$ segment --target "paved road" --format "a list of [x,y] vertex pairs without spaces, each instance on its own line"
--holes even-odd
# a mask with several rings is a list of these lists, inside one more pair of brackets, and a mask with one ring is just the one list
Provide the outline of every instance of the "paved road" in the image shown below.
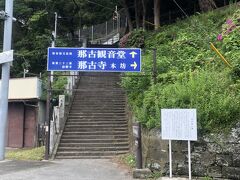
[[110,160],[57,160],[53,161],[45,161],[40,162],[26,161],[6,161],[0,162],[0,180],[60,180],[132,180],[132,177],[128,170]]

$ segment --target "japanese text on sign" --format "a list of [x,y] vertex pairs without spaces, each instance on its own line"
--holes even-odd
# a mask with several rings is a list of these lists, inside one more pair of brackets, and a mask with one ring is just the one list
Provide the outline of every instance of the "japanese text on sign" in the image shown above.
[[48,55],[48,70],[51,71],[94,71],[127,72],[141,72],[141,49],[123,48],[112,48],[114,49],[106,48],[49,48]]

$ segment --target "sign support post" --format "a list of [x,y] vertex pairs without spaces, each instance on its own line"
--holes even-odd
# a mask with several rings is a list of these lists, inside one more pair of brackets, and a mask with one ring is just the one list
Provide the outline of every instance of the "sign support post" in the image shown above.
[[190,140],[188,140],[188,158],[189,172],[189,180],[193,179],[192,178],[191,175],[191,153]]
[[171,140],[169,140],[169,170],[170,178],[172,178],[172,147]]
[[[9,87],[10,67],[10,62],[7,62],[2,64],[2,75],[1,88],[0,101],[1,99],[0,106],[0,155],[0,161],[5,159],[5,155],[6,135],[7,120],[8,108],[8,93]],[[5,8],[6,18],[4,24],[4,33],[3,48],[3,52],[11,50],[12,35],[12,31],[13,11],[13,0],[5,0]]]
[[163,140],[169,140],[169,170],[170,178],[172,178],[172,145],[171,141],[174,140],[178,140],[187,141],[188,143],[188,162],[189,178],[190,180],[192,179],[191,170],[191,141],[197,141],[197,113],[196,109],[161,109],[161,124],[162,132],[161,130]]

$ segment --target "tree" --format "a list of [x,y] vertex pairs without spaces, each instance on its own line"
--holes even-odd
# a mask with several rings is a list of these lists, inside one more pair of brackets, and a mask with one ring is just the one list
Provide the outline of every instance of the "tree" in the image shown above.
[[140,25],[140,21],[139,8],[139,1],[138,0],[134,0],[135,14],[136,28],[139,29]]
[[154,0],[154,23],[155,29],[158,29],[160,26],[160,0]]
[[145,0],[142,0],[142,26],[145,31],[146,27],[146,21],[145,23],[146,19],[146,4]]
[[217,7],[215,1],[213,0],[198,0],[200,9],[202,9],[200,10],[204,12],[215,9]]
[[133,31],[133,26],[130,14],[127,2],[126,0],[123,0],[121,1],[124,8],[125,12],[128,22],[129,30],[130,32]]

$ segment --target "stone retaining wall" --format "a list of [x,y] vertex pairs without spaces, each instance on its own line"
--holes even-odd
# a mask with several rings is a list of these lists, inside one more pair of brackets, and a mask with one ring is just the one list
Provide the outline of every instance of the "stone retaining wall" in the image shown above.
[[[240,179],[240,124],[228,134],[230,135],[211,134],[207,136],[199,137],[199,141],[191,143],[192,172],[192,175],[198,177],[211,177],[214,179]],[[145,167],[149,167],[152,171],[156,170],[161,171],[163,175],[169,175],[168,154],[168,141],[161,140],[160,130],[156,129],[150,131],[144,130],[142,135],[143,149],[143,156]],[[187,142],[183,141],[172,141],[173,159],[173,174],[178,176],[183,175],[188,175],[188,161]]]

